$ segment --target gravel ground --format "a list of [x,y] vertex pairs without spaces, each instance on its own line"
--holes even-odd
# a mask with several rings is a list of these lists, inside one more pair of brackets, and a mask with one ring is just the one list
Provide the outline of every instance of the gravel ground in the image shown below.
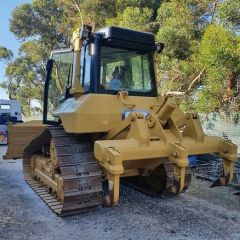
[[[12,161],[3,161],[0,157],[0,239],[4,240],[27,239],[52,239],[56,240],[65,239],[71,240],[120,239],[139,240],[144,239],[176,239],[180,240],[191,239],[240,239],[240,197],[233,195],[234,190],[227,188],[221,188],[209,189],[210,183],[204,181],[193,179],[192,185],[187,192],[177,197],[171,198],[153,198],[126,187],[121,186],[121,198],[118,206],[110,208],[101,208],[84,214],[63,218],[57,217],[31,189],[24,181],[22,171],[21,160]],[[0,156],[6,151],[6,146],[0,146]]]

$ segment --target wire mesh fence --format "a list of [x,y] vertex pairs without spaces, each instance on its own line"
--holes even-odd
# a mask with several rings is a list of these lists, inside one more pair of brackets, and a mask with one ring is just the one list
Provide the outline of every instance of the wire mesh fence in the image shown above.
[[[240,160],[239,162],[240,156],[240,122],[238,122],[239,114],[240,113],[227,111],[220,113],[214,113],[210,114],[206,117],[201,116],[201,119],[204,132],[208,135],[217,136],[230,140],[238,146],[238,160],[235,165],[235,170],[234,177],[233,181],[231,185],[235,187],[239,188],[240,184],[239,182],[240,178]],[[208,180],[213,181],[217,179],[222,173],[222,160],[220,157],[213,154],[209,154],[203,155],[198,156],[196,171],[197,176]]]
[[206,117],[201,116],[201,119],[204,132],[208,135],[223,137],[224,139],[228,139],[230,140],[238,146],[238,154],[240,157],[240,113],[228,111],[224,111],[226,112],[216,113],[212,113],[210,114]]
[[[211,181],[214,181],[218,179],[222,174],[222,158],[216,155],[212,154],[205,154],[207,155],[202,155],[198,156],[197,164],[196,165],[195,172],[197,177],[200,178]],[[239,186],[240,174],[240,164],[238,160],[235,165],[234,177],[232,182],[231,185],[232,186],[239,189],[240,185]]]

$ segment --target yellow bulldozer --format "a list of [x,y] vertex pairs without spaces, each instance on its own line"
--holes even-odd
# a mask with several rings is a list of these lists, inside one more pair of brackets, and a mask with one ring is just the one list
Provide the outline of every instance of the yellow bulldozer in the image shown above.
[[117,204],[119,200],[120,179],[146,191],[157,195],[166,194],[175,195],[184,191],[190,183],[191,179],[188,156],[195,154],[215,153],[222,157],[222,174],[211,186],[225,186],[233,180],[234,164],[237,158],[237,147],[232,142],[218,137],[205,135],[197,115],[192,113],[183,113],[179,106],[180,102],[178,96],[169,94],[163,97],[157,93],[156,69],[154,65],[156,54],[160,54],[164,44],[156,44],[154,34],[141,32],[115,27],[107,27],[93,33],[91,27],[84,25],[73,33],[72,48],[53,51],[46,67],[47,71],[44,93],[43,121],[31,121],[14,125],[9,124],[9,144],[5,159],[23,159],[23,168],[25,180],[32,187],[54,212],[62,216],[80,212],[103,205],[111,206]]

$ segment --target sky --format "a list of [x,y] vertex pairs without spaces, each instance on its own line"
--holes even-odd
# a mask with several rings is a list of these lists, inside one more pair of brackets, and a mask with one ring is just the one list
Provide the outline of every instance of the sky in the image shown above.
[[[15,7],[23,3],[30,2],[32,1],[30,0],[0,0],[0,17],[1,15],[0,22],[0,46],[3,46],[8,48],[12,50],[15,57],[17,54],[20,43],[16,38],[9,30],[9,20],[11,16],[11,14]],[[6,80],[5,75],[5,66],[4,64],[0,62],[0,82]],[[8,99],[8,96],[4,90],[0,88],[0,99]]]

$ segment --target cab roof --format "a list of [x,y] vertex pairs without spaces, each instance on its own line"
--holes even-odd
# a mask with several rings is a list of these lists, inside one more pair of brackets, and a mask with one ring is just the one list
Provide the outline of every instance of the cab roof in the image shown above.
[[100,29],[95,34],[100,35],[103,40],[103,41],[107,42],[108,45],[117,45],[117,46],[121,45],[126,46],[130,48],[145,50],[155,50],[156,46],[155,42],[155,38],[153,34],[152,33],[136,31],[124,28],[115,27],[111,26],[112,27],[107,27]]

